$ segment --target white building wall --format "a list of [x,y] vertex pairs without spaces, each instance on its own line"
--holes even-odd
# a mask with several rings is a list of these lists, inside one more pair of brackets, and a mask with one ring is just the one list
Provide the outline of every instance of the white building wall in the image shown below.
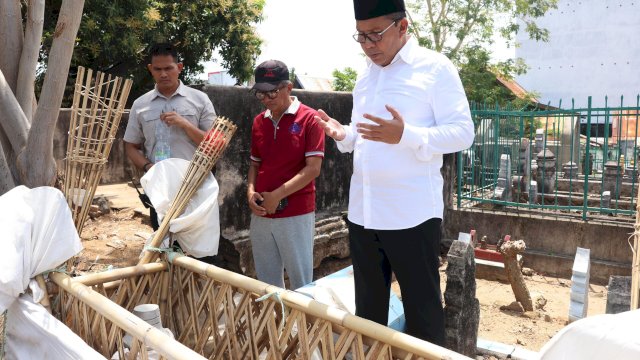
[[640,92],[640,0],[583,0],[575,1],[559,0],[557,9],[549,12],[538,24],[550,31],[550,41],[546,43],[529,40],[526,34],[519,34],[517,40],[521,45],[516,51],[516,56],[524,59],[529,67],[528,72],[516,79],[525,89],[539,93],[541,102],[557,106],[562,98],[562,108],[571,108],[571,98],[575,99],[575,108],[587,107],[587,96],[593,96],[592,106],[599,107],[604,106],[607,94],[609,106],[620,106],[620,96],[624,95],[624,106],[633,106],[637,105],[637,96]]

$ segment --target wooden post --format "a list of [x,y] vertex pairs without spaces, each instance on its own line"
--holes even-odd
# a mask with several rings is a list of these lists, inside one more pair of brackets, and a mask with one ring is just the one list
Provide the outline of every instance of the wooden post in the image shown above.
[[525,311],[533,311],[533,303],[528,289],[525,282],[519,265],[517,259],[518,254],[523,253],[527,247],[522,239],[517,241],[506,241],[499,247],[499,252],[503,254],[505,270],[517,301],[521,303]]

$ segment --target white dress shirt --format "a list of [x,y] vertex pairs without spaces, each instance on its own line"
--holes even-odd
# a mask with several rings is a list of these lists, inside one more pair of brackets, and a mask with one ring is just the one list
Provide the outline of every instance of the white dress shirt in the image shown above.
[[[439,53],[420,47],[415,39],[410,38],[388,66],[381,67],[369,61],[366,69],[358,78],[353,93],[353,107],[351,125],[345,126],[346,138],[336,143],[341,152],[354,152],[353,174],[351,180],[348,213],[349,220],[368,229],[387,230],[408,229],[416,226],[431,218],[443,218],[443,179],[440,173],[443,154],[461,151],[471,146],[474,138],[474,128],[464,90],[456,69],[449,59]],[[388,104],[395,108],[404,119],[405,124],[400,143],[392,145],[363,139],[356,131],[356,124],[362,122],[374,124],[362,116],[366,113],[385,119],[391,119],[392,115],[384,107]]]

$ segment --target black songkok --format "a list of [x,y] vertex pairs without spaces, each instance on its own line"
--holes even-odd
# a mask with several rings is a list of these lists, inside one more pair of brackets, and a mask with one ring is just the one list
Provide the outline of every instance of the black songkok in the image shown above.
[[389,14],[397,12],[401,12],[405,11],[405,5],[403,0],[354,0],[354,4],[355,20],[365,20]]

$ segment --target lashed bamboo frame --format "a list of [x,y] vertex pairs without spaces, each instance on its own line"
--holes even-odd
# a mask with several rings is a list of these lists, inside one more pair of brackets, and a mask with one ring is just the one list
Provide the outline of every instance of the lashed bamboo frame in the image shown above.
[[[150,325],[143,320],[122,308],[89,287],[62,273],[53,273],[49,276],[60,288],[60,318],[89,345],[109,359],[117,352],[120,359],[149,359],[148,347],[154,350],[164,359],[205,359],[190,349],[174,340],[162,331]],[[132,345],[129,353],[125,356],[123,338],[126,332],[132,336]]]
[[[131,311],[135,305],[142,303],[159,303],[164,325],[172,330],[178,341],[209,359],[257,359],[264,355],[268,359],[309,359],[314,351],[324,359],[433,359],[469,359],[462,355],[317,302],[304,295],[278,288],[256,280],[183,256],[177,256],[168,267],[163,261],[105,273],[78,277],[73,280],[90,286],[113,299],[121,299],[121,305]],[[283,324],[279,302],[272,297],[262,302],[254,301],[261,296],[279,291],[286,313]],[[106,290],[105,284],[120,279],[120,288],[110,291]]]
[[[213,167],[228,145],[238,127],[227,119],[219,116],[212,125],[199,145],[190,163],[181,185],[162,221],[154,235],[149,245],[151,247],[158,247],[169,231],[169,225],[170,221],[178,217],[184,210],[188,203],[206,178],[210,173]],[[139,264],[145,264],[153,261],[157,253],[150,251],[145,248]]]
[[[65,165],[64,193],[72,213],[76,228],[80,234],[90,208],[93,198],[111,149],[131,87],[133,81],[98,72],[94,79],[92,70],[78,67],[73,99]],[[73,201],[75,189],[86,191],[80,203]]]

